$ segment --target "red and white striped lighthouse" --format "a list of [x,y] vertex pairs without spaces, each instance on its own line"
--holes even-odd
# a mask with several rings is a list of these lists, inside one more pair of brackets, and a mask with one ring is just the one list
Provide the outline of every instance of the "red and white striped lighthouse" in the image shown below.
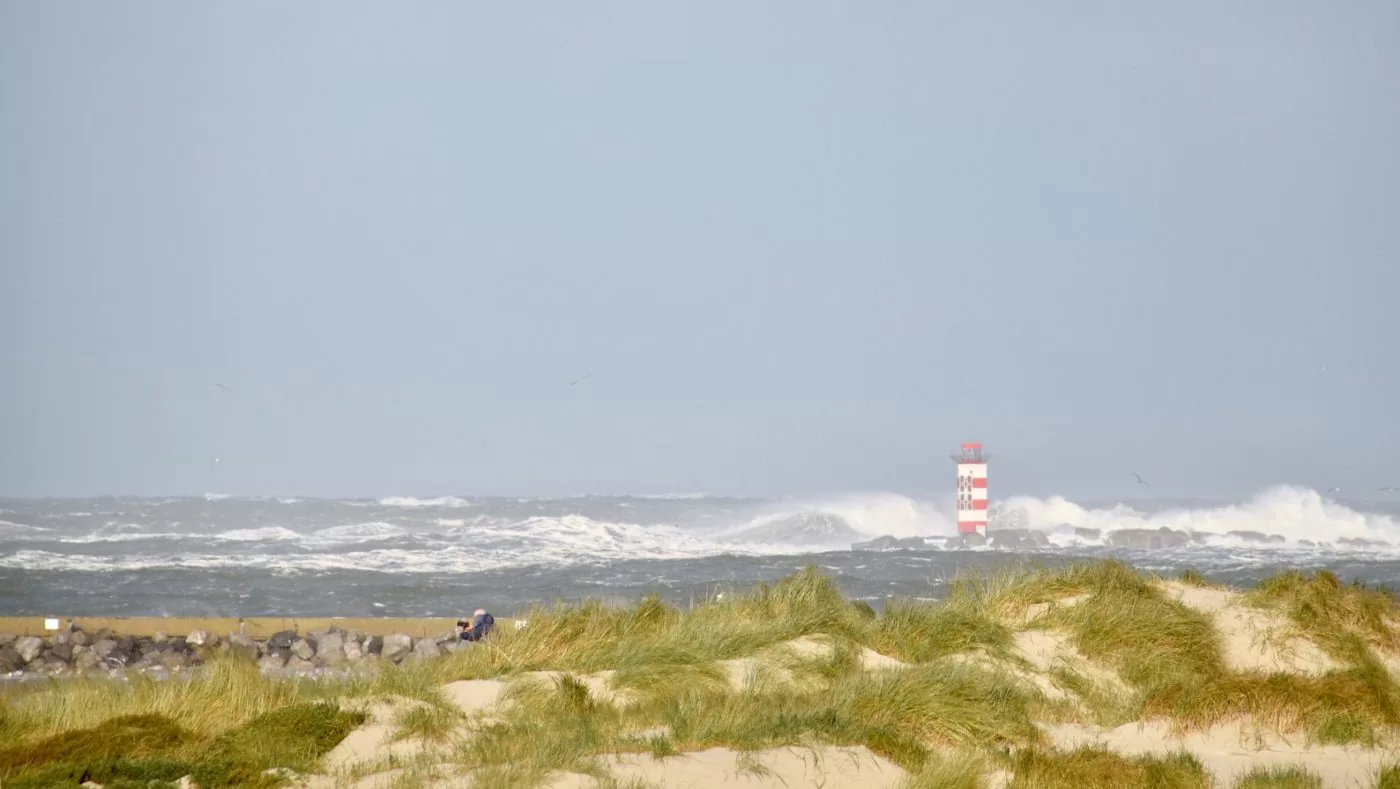
[[963,443],[960,455],[952,456],[957,464],[957,521],[959,534],[977,533],[985,535],[988,515],[987,464],[982,454],[982,445],[978,443]]

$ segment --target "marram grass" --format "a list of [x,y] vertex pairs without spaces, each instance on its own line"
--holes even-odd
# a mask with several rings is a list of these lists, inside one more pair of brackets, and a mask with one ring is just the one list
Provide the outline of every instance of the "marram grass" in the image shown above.
[[[1132,759],[1093,749],[1054,751],[1037,723],[1068,719],[1112,725],[1138,719],[1165,719],[1182,728],[1205,728],[1246,717],[1320,743],[1372,744],[1391,739],[1400,723],[1400,695],[1381,658],[1400,649],[1392,624],[1400,615],[1390,594],[1343,583],[1328,575],[1284,574],[1261,584],[1246,600],[1281,612],[1300,634],[1315,640],[1344,667],[1321,677],[1233,672],[1226,664],[1213,618],[1163,595],[1161,583],[1115,561],[959,578],[943,603],[892,601],[881,616],[844,598],[832,580],[809,568],[772,584],[681,608],[651,597],[625,609],[590,603],[541,607],[524,615],[529,624],[423,665],[383,668],[367,676],[329,681],[271,679],[246,664],[216,661],[188,682],[75,680],[0,696],[0,786],[38,787],[88,778],[113,789],[193,775],[202,787],[278,784],[264,769],[309,770],[363,718],[347,700],[406,698],[393,721],[394,736],[439,743],[453,772],[470,772],[478,787],[544,785],[560,770],[607,779],[607,755],[630,752],[664,760],[687,751],[723,746],[747,755],[771,747],[818,744],[864,746],[909,770],[908,787],[981,787],[992,770],[1009,771],[1013,787],[1205,787],[1210,779],[1190,756]],[[1071,664],[1054,664],[1043,679],[1071,700],[1055,700],[1025,678],[1033,665],[1017,648],[1017,629],[1054,630],[1087,661],[1121,679],[1113,688]],[[486,719],[462,716],[446,700],[440,686],[450,680],[507,679],[506,704]],[[862,671],[862,650],[872,650],[908,663],[903,669]],[[433,783],[435,766],[415,763],[396,779],[405,788]],[[611,698],[598,698],[580,676],[611,670]],[[1258,774],[1261,786],[1308,786],[1305,777]],[[552,682],[518,679],[522,673],[545,670],[560,673]],[[1186,574],[1179,582],[1207,586],[1205,579]],[[807,650],[784,646],[804,636]]]

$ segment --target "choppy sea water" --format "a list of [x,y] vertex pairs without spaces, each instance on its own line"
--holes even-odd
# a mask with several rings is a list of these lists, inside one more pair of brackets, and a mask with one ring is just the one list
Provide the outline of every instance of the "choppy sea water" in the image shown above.
[[[461,498],[350,500],[227,497],[0,500],[0,616],[233,615],[452,616],[483,606],[504,615],[541,602],[598,598],[620,603],[654,592],[680,604],[732,587],[774,580],[810,564],[831,575],[848,595],[879,605],[891,596],[937,598],[956,574],[1025,561],[1053,565],[1090,557],[1116,556],[1144,569],[1174,572],[1191,566],[1218,580],[1245,586],[1282,568],[1332,569],[1345,578],[1400,587],[1400,496],[1381,494],[1369,501],[1335,501],[1311,490],[1279,486],[1242,502],[1075,503],[1064,499],[1009,499],[1003,507],[1020,513],[1021,524],[1048,533],[1051,545],[1034,553],[988,550],[851,551],[851,544],[880,536],[951,536],[953,503],[879,493],[803,501],[684,496],[597,496],[551,499]],[[1191,547],[1159,551],[1114,550],[1074,529],[1112,530],[1164,527],[1206,535]],[[1276,536],[1270,545],[1239,536],[1242,531]]]

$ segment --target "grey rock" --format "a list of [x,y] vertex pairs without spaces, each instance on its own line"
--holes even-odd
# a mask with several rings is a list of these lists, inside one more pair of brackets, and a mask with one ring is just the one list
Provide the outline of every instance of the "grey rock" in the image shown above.
[[1350,538],[1344,537],[1337,540],[1338,545],[1345,545],[1355,547],[1391,547],[1388,542],[1380,540],[1371,540],[1363,538]]
[[154,665],[145,669],[145,674],[155,680],[164,681],[169,679],[171,675],[170,670],[163,666],[159,665]]
[[410,636],[398,634],[383,637],[382,657],[386,660],[397,662],[403,659],[413,648],[413,641]]
[[910,550],[926,550],[928,546],[925,540],[920,537],[897,538],[892,535],[883,535],[872,540],[861,542],[856,542],[851,545],[851,551],[887,551]]
[[192,647],[196,648],[211,647],[217,645],[219,640],[218,637],[205,630],[197,630],[192,631],[185,637],[185,643]]
[[290,646],[290,651],[293,657],[308,661],[312,659],[316,654],[316,645],[312,642],[305,639],[298,639]]
[[187,667],[191,662],[187,656],[178,652],[171,651],[160,654],[159,659],[159,664],[173,670]]
[[12,633],[0,633],[0,647],[6,647],[13,646],[18,639],[18,636]]
[[101,660],[91,648],[87,647],[79,647],[75,652],[72,661],[74,668],[81,672],[88,672],[96,669],[101,665]]
[[118,645],[117,641],[110,639],[102,639],[94,643],[91,648],[94,653],[101,659],[105,659],[117,649]]
[[26,663],[34,661],[42,653],[44,646],[43,640],[32,636],[27,636],[17,639],[14,645],[14,649]]
[[169,640],[168,634],[158,631],[150,639],[153,643],[162,644]]
[[441,657],[442,651],[434,638],[426,637],[417,640],[414,644],[413,649],[409,657],[418,662],[435,658]]
[[87,646],[91,644],[92,639],[85,631],[79,630],[74,630],[70,636],[70,642],[75,646]]
[[265,672],[271,670],[279,670],[285,667],[286,663],[286,659],[276,654],[268,654],[258,661],[259,668]]
[[69,662],[72,658],[74,648],[71,643],[58,643],[50,647],[47,656],[52,659],[56,659],[65,662]]
[[1140,550],[1158,550],[1183,547],[1192,542],[1189,534],[1164,527],[1155,530],[1147,529],[1125,529],[1108,532],[1106,542],[1110,547]]
[[297,671],[307,671],[315,668],[315,664],[309,660],[298,657],[294,657],[286,662],[286,669]]
[[1099,540],[1102,534],[1101,530],[1092,528],[1080,527],[1075,527],[1074,532],[1075,536],[1081,539],[1090,540]]
[[364,654],[360,644],[353,640],[348,640],[344,645],[343,649],[346,660],[352,661],[358,661],[362,659]]
[[323,661],[327,665],[337,665],[346,659],[345,642],[343,636],[337,632],[331,632],[326,634],[317,642],[316,657],[319,661]]
[[379,636],[372,636],[365,641],[363,649],[366,654],[377,655],[381,655],[384,641],[383,637]]
[[228,649],[234,656],[249,660],[257,660],[260,653],[258,645],[253,639],[240,633],[230,634],[227,640]]
[[70,643],[71,639],[71,633],[68,631],[59,631],[50,637],[50,643],[54,645],[66,645]]
[[961,534],[948,540],[947,546],[949,550],[958,550],[976,547],[981,547],[987,545],[988,541],[988,536],[974,532],[967,534]]
[[290,631],[281,631],[272,635],[267,641],[268,650],[289,649],[298,638],[297,632],[288,630]]
[[23,670],[27,662],[18,653],[12,646],[4,645],[0,647],[0,674],[6,674]]
[[1226,536],[1251,542],[1266,543],[1279,543],[1287,541],[1280,535],[1273,535],[1251,530],[1235,530],[1226,532]]

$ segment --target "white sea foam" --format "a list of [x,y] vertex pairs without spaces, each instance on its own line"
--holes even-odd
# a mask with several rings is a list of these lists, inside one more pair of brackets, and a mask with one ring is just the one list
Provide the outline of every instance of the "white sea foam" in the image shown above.
[[377,504],[388,507],[421,508],[427,507],[458,508],[472,506],[471,502],[455,496],[442,496],[425,500],[411,497],[391,497],[380,499]]
[[1392,516],[1359,512],[1329,499],[1310,489],[1287,486],[1278,486],[1265,490],[1242,504],[1200,508],[1180,508],[1144,513],[1122,504],[1106,509],[1088,509],[1060,497],[1045,499],[1014,497],[1006,500],[1005,507],[1025,511],[1029,528],[1047,528],[1059,525],[1097,529],[1104,532],[1126,529],[1154,529],[1165,527],[1177,530],[1215,535],[1221,545],[1232,544],[1227,532],[1256,532],[1280,535],[1290,542],[1304,540],[1332,542],[1343,538],[1394,541],[1400,540],[1400,523]]
[[268,526],[255,528],[230,530],[210,535],[212,539],[234,542],[254,542],[295,541],[301,539],[302,535],[289,529],[278,526]]

